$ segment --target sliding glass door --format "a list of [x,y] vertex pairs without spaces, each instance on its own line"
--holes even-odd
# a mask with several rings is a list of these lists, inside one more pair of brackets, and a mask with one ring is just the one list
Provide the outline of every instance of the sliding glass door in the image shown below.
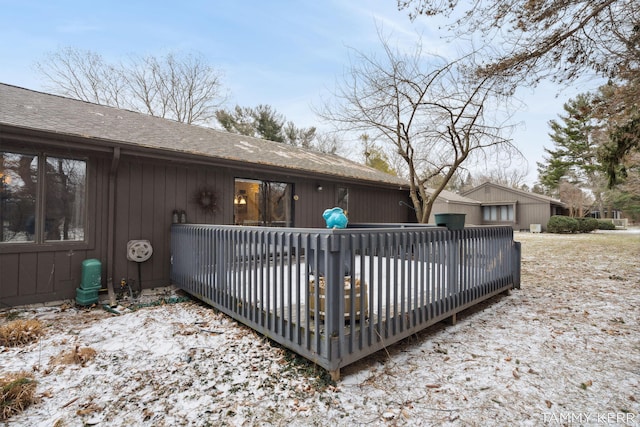
[[293,189],[293,184],[270,181],[236,179],[234,195],[234,223],[238,225],[252,225],[282,227],[293,227],[292,199]]

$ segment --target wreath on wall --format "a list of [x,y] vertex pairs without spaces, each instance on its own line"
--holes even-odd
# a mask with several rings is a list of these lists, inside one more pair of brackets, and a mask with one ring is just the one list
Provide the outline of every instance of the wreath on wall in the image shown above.
[[212,189],[204,188],[197,191],[194,196],[195,203],[199,206],[201,210],[207,213],[214,214],[217,210],[217,197],[215,192]]

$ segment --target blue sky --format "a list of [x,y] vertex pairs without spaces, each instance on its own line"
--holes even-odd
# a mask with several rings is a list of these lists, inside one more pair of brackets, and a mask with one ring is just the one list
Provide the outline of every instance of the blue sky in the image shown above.
[[[160,55],[170,52],[188,51],[202,54],[208,63],[222,71],[224,87],[229,91],[228,107],[238,105],[250,107],[260,104],[269,104],[301,128],[321,124],[310,108],[328,97],[348,64],[350,48],[369,54],[379,49],[378,27],[397,44],[410,46],[421,34],[425,51],[452,51],[437,35],[434,22],[421,19],[411,22],[406,13],[397,11],[396,0],[257,1],[253,0],[236,1],[206,0],[178,2],[121,0],[102,2],[58,0],[54,1],[0,0],[0,82],[37,90],[45,90],[45,83],[33,66],[50,52],[69,46],[98,53],[109,61],[123,60],[129,55]],[[543,85],[534,91],[524,90],[519,94],[527,104],[527,110],[517,114],[514,121],[523,122],[512,136],[528,160],[528,184],[536,179],[535,162],[542,160],[543,146],[551,147],[547,122],[558,117],[564,102],[577,92],[569,88],[556,97],[559,88]]]

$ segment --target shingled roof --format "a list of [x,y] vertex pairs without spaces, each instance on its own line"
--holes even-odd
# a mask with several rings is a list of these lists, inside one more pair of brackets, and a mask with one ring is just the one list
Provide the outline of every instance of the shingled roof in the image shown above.
[[407,181],[336,155],[322,153],[285,144],[230,133],[210,128],[187,124],[134,112],[44,93],[0,83],[0,134],[4,126],[65,136],[79,137],[89,142],[168,153],[174,156],[201,156],[208,159],[237,163],[245,167],[249,164],[265,166],[298,173],[330,176],[372,184],[381,184],[408,187]]
[[535,199],[544,202],[560,206],[566,206],[566,204],[560,200],[543,195],[499,184],[490,182],[485,182],[477,186],[468,190],[462,192],[462,196],[466,196],[479,189],[487,187],[493,187],[501,189],[515,194],[519,194],[526,197]]

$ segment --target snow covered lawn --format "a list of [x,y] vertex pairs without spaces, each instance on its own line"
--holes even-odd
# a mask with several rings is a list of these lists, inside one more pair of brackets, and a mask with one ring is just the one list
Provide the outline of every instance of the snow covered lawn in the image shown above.
[[37,318],[46,324],[45,335],[35,343],[15,348],[0,347],[0,373],[27,371],[34,373],[41,402],[9,420],[12,426],[146,425],[150,426],[263,425],[454,425],[475,426],[498,425],[640,425],[640,233],[618,231],[585,235],[561,235],[516,233],[515,239],[523,242],[522,289],[490,300],[459,315],[456,326],[440,324],[342,370],[342,380],[332,384],[325,373],[203,304],[187,302],[142,308],[119,316],[98,308],[87,310],[67,306],[4,311],[2,323],[10,317]]

